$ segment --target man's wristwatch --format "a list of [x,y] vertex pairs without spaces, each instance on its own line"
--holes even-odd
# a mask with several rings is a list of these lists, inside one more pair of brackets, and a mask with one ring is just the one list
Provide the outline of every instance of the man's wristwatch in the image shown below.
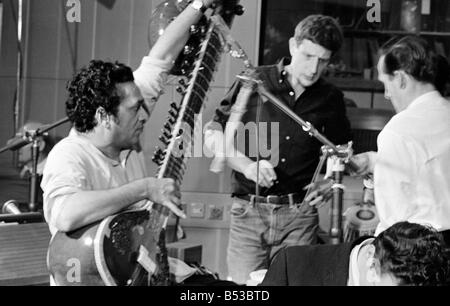
[[204,14],[207,9],[204,4],[203,1],[199,0],[195,0],[191,2],[191,7],[198,11],[199,11]]

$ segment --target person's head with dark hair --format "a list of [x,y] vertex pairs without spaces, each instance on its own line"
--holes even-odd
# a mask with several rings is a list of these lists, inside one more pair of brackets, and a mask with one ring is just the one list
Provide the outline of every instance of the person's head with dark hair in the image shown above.
[[340,50],[343,42],[343,34],[339,23],[333,17],[321,15],[310,15],[299,22],[295,29],[294,37],[297,43],[299,44],[305,39],[309,40],[314,43],[319,45],[330,51],[334,54]]
[[106,141],[110,140],[120,150],[131,148],[140,149],[139,136],[142,132],[144,124],[148,118],[148,109],[137,86],[136,86],[131,68],[118,62],[113,63],[99,60],[92,60],[87,66],[81,69],[67,85],[69,96],[66,102],[66,112],[78,133],[89,133],[97,129],[103,130],[99,135]]
[[406,222],[398,222],[379,234],[372,243],[369,254],[373,256],[368,267],[368,283],[373,282],[382,285],[390,284],[401,285],[428,286],[450,285],[450,251],[445,243],[441,234],[431,227],[404,221]]
[[73,123],[77,131],[82,132],[90,132],[97,124],[95,117],[98,108],[102,108],[106,113],[116,116],[121,98],[116,85],[119,84],[134,81],[132,70],[128,67],[119,63],[114,63],[97,60],[92,60],[87,66],[82,68],[67,85],[67,89],[69,92],[69,96],[66,102],[66,111],[69,118]]
[[391,100],[397,112],[401,111],[407,107],[415,98],[429,91],[437,90],[443,93],[445,85],[448,80],[450,70],[448,61],[442,56],[436,53],[426,40],[418,36],[410,35],[402,37],[395,37],[384,44],[380,50],[380,58],[377,66],[379,79],[385,85],[385,95],[387,99]]
[[311,15],[300,21],[296,28],[294,36],[289,41],[289,47],[292,58],[291,64],[287,67],[294,86],[297,84],[304,88],[313,85],[318,80],[329,63],[331,58],[341,47],[343,40],[343,36],[342,31],[337,21],[332,17],[320,15]]

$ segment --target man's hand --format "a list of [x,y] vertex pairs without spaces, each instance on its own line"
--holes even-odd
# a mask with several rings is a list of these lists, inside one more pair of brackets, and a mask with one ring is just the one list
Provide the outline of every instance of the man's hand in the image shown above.
[[321,203],[323,204],[330,200],[333,194],[332,185],[333,187],[334,181],[330,179],[324,179],[326,180],[322,180],[309,184],[302,189],[306,190],[311,187],[310,192],[306,197],[304,202],[307,203],[311,206],[317,205],[317,204]]
[[152,201],[167,207],[174,213],[179,217],[186,218],[186,216],[183,211],[178,208],[181,202],[181,194],[178,186],[173,179],[169,178],[156,179],[154,178],[149,178],[147,188],[148,198]]
[[[250,97],[257,88],[258,84],[254,81],[259,81],[260,79],[259,75],[257,71],[253,69],[247,69],[241,73],[238,77],[241,86],[238,95],[234,104],[231,111],[232,113],[236,113],[243,114],[246,110],[247,103]],[[239,119],[240,121],[240,116]]]
[[[274,182],[277,178],[274,168],[269,161],[265,160],[259,160],[259,180],[258,184],[264,187],[270,188],[269,187],[273,186]],[[247,179],[251,180],[256,183],[257,177],[257,162],[253,162],[247,166],[243,173]]]
[[364,153],[358,154],[351,157],[351,160],[357,165],[358,169],[357,171],[352,171],[349,169],[350,174],[353,176],[366,176],[366,177],[373,173],[375,164],[376,162],[377,153],[375,152],[366,152]]

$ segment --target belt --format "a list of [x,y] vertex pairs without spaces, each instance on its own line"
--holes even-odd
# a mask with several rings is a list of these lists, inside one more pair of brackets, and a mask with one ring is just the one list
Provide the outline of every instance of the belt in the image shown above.
[[259,196],[248,194],[250,195],[236,195],[236,197],[253,203],[270,204],[288,205],[292,205],[298,203],[299,203],[303,200],[302,198],[302,194],[298,193],[289,193],[291,194],[283,195],[277,195]]

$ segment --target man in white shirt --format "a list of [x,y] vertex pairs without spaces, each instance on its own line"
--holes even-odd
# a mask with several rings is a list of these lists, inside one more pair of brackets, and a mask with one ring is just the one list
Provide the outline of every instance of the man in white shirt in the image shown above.
[[374,173],[375,204],[379,214],[380,221],[376,233],[377,234],[396,222],[407,221],[430,225],[447,235],[450,228],[450,102],[441,96],[449,72],[448,63],[445,58],[436,54],[426,41],[416,36],[407,36],[387,43],[381,50],[381,56],[377,66],[379,79],[385,86],[385,97],[391,101],[398,114],[394,116],[381,132],[378,138],[378,152],[366,152],[354,157],[355,162],[362,167],[358,174]]
[[[157,179],[147,176],[143,166],[138,164],[136,152],[130,154],[125,152],[134,149],[140,152],[140,136],[157,99],[161,93],[169,71],[188,38],[189,28],[199,20],[204,10],[190,4],[165,30],[136,71],[132,72],[130,68],[122,64],[93,60],[76,75],[68,85],[69,96],[66,105],[66,111],[75,128],[68,137],[61,141],[49,155],[41,187],[44,191],[44,210],[46,219],[52,228],[65,232],[70,231],[104,218],[142,200],[151,200],[167,206],[178,215],[184,215],[177,207],[179,203],[179,190],[172,179]],[[203,7],[209,7],[215,0],[203,0]],[[129,167],[141,170],[130,177]]]

